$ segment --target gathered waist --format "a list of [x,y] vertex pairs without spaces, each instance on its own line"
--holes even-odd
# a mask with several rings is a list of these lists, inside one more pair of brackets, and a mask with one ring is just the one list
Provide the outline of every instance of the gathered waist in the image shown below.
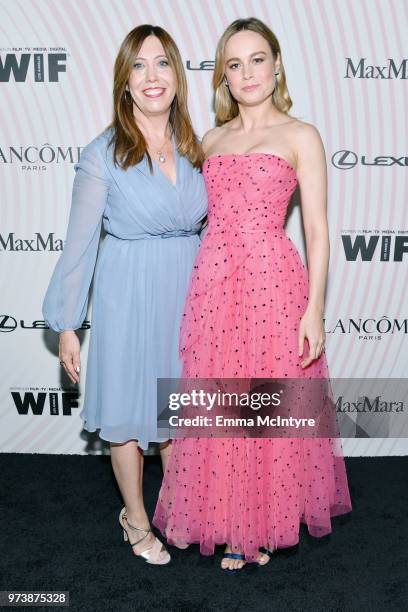
[[199,230],[195,229],[189,230],[172,230],[158,234],[143,234],[138,236],[130,237],[121,237],[107,232],[107,236],[119,240],[124,240],[128,241],[141,240],[162,239],[184,237],[188,237],[195,236],[200,234],[201,228]]
[[274,228],[244,228],[238,227],[230,226],[223,229],[217,228],[213,229],[209,227],[206,236],[217,235],[226,235],[230,236],[233,235],[238,236],[242,234],[249,234],[280,235],[287,236],[284,227]]

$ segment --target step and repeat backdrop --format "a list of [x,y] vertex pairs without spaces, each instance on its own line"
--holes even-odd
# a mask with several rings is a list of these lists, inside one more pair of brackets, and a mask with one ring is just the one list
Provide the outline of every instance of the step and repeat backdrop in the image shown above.
[[[329,216],[331,255],[325,318],[329,367],[332,378],[399,379],[407,375],[408,254],[407,125],[408,51],[406,41],[408,6],[406,0],[17,0],[0,0],[0,80],[1,102],[0,153],[0,262],[1,268],[0,333],[1,366],[0,391],[0,450],[6,452],[73,453],[106,452],[96,436],[82,431],[80,415],[83,385],[78,389],[62,378],[58,358],[58,337],[42,321],[41,306],[50,275],[64,246],[74,169],[84,146],[107,125],[110,119],[113,63],[123,37],[136,25],[150,23],[164,27],[173,35],[180,49],[188,78],[191,116],[199,136],[213,125],[211,81],[216,42],[228,23],[239,17],[257,16],[271,27],[280,41],[290,94],[294,102],[292,114],[317,126],[325,143],[329,178]],[[345,455],[391,455],[408,453],[407,438],[371,438],[364,434],[342,441]],[[286,229],[305,261],[305,243],[301,228],[300,206],[293,207]],[[90,308],[81,336],[84,379],[92,312]]]

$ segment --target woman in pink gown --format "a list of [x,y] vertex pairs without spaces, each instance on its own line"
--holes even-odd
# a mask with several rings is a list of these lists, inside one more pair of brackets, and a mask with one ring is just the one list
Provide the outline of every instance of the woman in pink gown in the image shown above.
[[[329,375],[324,350],[323,311],[329,252],[326,206],[326,170],[324,150],[316,128],[287,115],[291,106],[278,41],[267,26],[254,18],[236,21],[228,27],[218,44],[213,82],[217,127],[206,134],[203,144],[206,155],[203,171],[209,198],[208,228],[196,260],[182,324],[180,344],[184,378],[270,378],[326,379]],[[273,550],[297,544],[301,522],[306,524],[311,535],[319,537],[331,532],[331,517],[352,510],[340,440],[333,438],[194,438],[174,440],[153,521],[171,543],[181,547],[199,542],[201,554],[212,555],[216,544],[227,544],[221,566],[228,570],[239,569],[247,562],[267,563]],[[289,201],[298,184],[301,192],[309,271],[304,266],[297,249],[285,233],[284,224]],[[310,354],[302,358],[305,342]]]

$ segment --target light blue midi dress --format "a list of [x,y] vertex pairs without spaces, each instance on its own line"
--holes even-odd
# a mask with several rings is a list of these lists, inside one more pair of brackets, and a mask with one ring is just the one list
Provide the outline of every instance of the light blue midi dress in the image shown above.
[[[84,429],[91,432],[98,431],[101,439],[119,443],[137,438],[142,449],[147,449],[149,442],[164,441],[157,434],[157,378],[175,378],[181,376],[181,362],[179,356],[179,329],[193,264],[199,248],[202,221],[207,211],[207,197],[202,174],[174,147],[177,177],[175,186],[161,170],[158,163],[153,162],[154,171],[152,175],[146,159],[125,171],[113,163],[112,146],[108,146],[112,131],[106,130],[83,149],[80,162],[76,165],[71,207],[65,246],[52,275],[43,304],[43,316],[49,327],[58,332],[80,328],[86,316],[90,286],[93,278],[92,317],[83,408],[80,414]],[[106,234],[101,242],[100,237],[102,224]]]

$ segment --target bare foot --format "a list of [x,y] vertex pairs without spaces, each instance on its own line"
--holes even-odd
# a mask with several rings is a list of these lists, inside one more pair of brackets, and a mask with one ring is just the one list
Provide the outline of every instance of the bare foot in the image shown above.
[[[246,561],[241,559],[236,559],[226,558],[224,557],[221,562],[221,565],[222,569],[226,569],[230,570],[241,569],[246,563]],[[233,551],[229,545],[226,545],[226,547],[224,553],[240,553],[240,551]]]
[[184,550],[188,548],[189,546],[189,544],[188,543],[184,543],[176,541],[174,541],[173,544],[176,547],[181,550]]
[[[260,554],[257,559],[257,563],[262,566],[267,564],[270,560],[270,555],[269,555],[266,553],[260,552]],[[270,554],[271,553],[274,551],[270,550]]]

